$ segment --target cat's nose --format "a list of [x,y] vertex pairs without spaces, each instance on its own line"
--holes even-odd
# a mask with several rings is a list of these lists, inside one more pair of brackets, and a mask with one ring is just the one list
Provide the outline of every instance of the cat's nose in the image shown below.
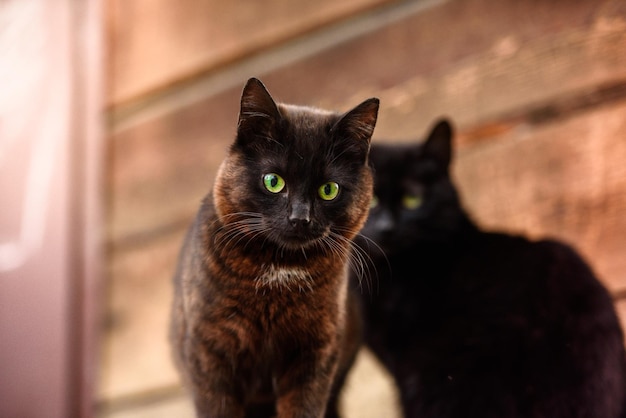
[[289,219],[290,224],[295,228],[306,228],[310,223],[310,212],[309,205],[302,203],[295,203],[292,207]]
[[310,219],[306,218],[302,219],[298,218],[290,218],[289,220],[291,225],[296,229],[301,228],[299,229],[303,229],[307,227],[310,223]]

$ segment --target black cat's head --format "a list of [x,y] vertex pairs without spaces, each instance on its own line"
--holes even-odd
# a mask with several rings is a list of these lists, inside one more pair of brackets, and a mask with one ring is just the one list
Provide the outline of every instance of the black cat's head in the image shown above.
[[310,247],[332,234],[349,239],[356,235],[365,222],[372,194],[373,181],[368,159],[371,137],[376,123],[379,101],[374,98],[365,101],[348,112],[341,114],[312,108],[276,103],[260,81],[254,78],[249,80],[243,90],[236,139],[220,169],[214,188],[215,206],[221,221],[246,234],[255,236],[265,243],[272,243],[283,248],[295,250]]
[[370,155],[370,160],[374,170],[375,185],[369,218],[361,233],[376,242],[386,254],[408,248],[417,242],[433,240],[446,240],[460,225],[460,221],[464,219],[464,214],[460,204],[456,190],[449,176],[449,169],[451,158],[452,128],[446,120],[441,120],[434,127],[425,141],[419,144],[388,145],[372,144]]

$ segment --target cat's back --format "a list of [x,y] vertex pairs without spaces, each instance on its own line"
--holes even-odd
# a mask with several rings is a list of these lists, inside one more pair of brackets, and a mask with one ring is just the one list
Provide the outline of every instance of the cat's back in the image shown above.
[[589,265],[573,247],[560,241],[549,239],[533,241],[521,236],[498,233],[479,232],[468,242],[460,256],[453,275],[458,275],[465,284],[501,289],[502,297],[509,294],[522,300],[532,299],[545,304],[545,309],[560,310],[562,315],[591,314],[595,316],[600,311],[613,312],[612,301],[608,292]]
[[461,306],[465,306],[466,315],[483,315],[498,324],[498,318],[511,321],[507,326],[524,324],[529,335],[542,332],[546,334],[558,332],[580,341],[580,345],[587,345],[599,338],[611,338],[611,344],[621,344],[622,336],[621,328],[609,293],[599,280],[591,268],[574,248],[562,242],[548,239],[532,241],[524,237],[498,233],[479,233],[467,245],[450,272],[448,287],[452,299]]
[[[497,416],[560,417],[619,417],[625,403],[626,371],[622,331],[609,294],[589,266],[572,247],[554,240],[531,241],[523,237],[504,234],[479,232],[467,241],[448,270],[448,276],[443,281],[436,301],[427,305],[435,310],[430,320],[435,323],[416,328],[413,357],[424,381],[424,397],[433,396],[444,401],[458,400],[461,409],[471,405],[486,405],[494,401],[501,402]],[[466,410],[466,415],[451,414],[442,416],[490,416],[485,408],[485,415]],[[447,379],[440,378],[442,369]]]

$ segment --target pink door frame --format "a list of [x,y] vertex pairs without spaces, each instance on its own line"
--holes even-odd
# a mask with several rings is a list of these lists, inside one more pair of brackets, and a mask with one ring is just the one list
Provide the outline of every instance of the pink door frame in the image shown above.
[[93,388],[95,377],[100,259],[102,189],[101,72],[102,64],[101,27],[102,21],[101,0],[60,1],[8,0],[0,6],[0,78],[2,82],[0,98],[0,376],[0,417],[87,417],[93,415]]

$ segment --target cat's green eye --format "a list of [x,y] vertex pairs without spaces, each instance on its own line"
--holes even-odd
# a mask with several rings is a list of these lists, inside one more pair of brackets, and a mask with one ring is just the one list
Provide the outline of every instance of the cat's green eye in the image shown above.
[[404,195],[402,199],[402,206],[406,209],[410,210],[414,210],[420,207],[422,203],[422,199],[421,196],[413,195]]
[[318,193],[321,198],[328,201],[332,200],[336,198],[339,192],[339,185],[334,182],[327,182],[318,188]]
[[370,209],[373,209],[377,207],[379,203],[378,197],[374,195],[371,200],[370,203]]
[[285,182],[282,177],[275,173],[268,173],[263,176],[263,181],[265,188],[269,191],[273,193],[278,193],[283,190],[285,186]]

